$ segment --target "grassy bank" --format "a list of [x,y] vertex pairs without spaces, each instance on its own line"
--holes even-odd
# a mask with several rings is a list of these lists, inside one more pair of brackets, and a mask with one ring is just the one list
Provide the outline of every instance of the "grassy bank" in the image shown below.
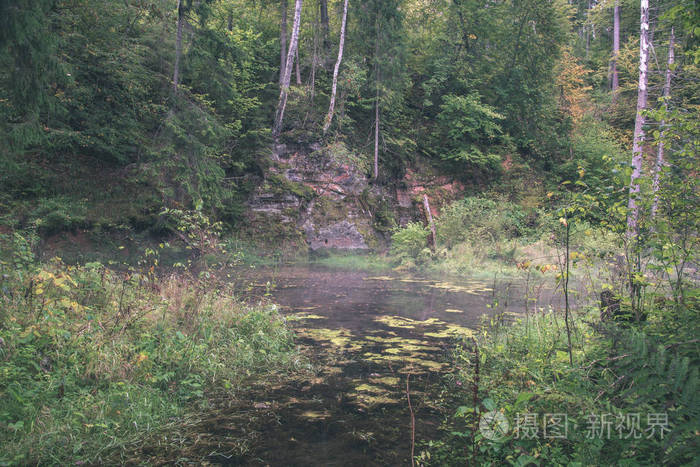
[[0,238],[0,446],[0,464],[51,464],[116,462],[121,458],[122,450],[167,423],[207,407],[209,397],[226,393],[232,397],[250,381],[299,368],[303,363],[293,343],[293,336],[273,305],[247,306],[236,299],[232,290],[205,272],[197,277],[184,273],[157,277],[151,269],[116,272],[97,262],[69,267],[58,259],[40,263],[35,260],[31,243],[18,233]]
[[365,271],[384,271],[391,270],[393,266],[391,259],[386,257],[375,254],[347,254],[334,253],[322,256],[311,256],[308,261],[311,264],[320,265],[331,268]]
[[[655,308],[643,327],[617,323],[601,323],[597,309],[575,313],[571,320],[573,365],[569,361],[566,328],[563,316],[553,312],[535,313],[504,326],[496,320],[486,324],[476,339],[459,346],[454,355],[456,372],[446,384],[449,391],[458,395],[453,414],[445,421],[443,437],[424,446],[419,458],[424,465],[528,465],[696,465],[700,419],[698,392],[699,379],[698,302],[678,314],[669,308]],[[506,421],[493,435],[484,429],[484,423],[493,422],[495,412]]]

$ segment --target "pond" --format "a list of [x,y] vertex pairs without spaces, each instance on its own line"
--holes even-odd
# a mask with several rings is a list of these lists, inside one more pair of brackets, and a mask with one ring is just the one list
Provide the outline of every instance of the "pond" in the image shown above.
[[[312,376],[276,384],[269,382],[243,407],[237,405],[221,409],[218,414],[199,428],[198,450],[214,463],[254,465],[410,465],[411,441],[411,409],[414,413],[416,442],[435,438],[449,402],[458,397],[470,397],[469,388],[442,385],[445,375],[454,370],[449,362],[449,353],[456,339],[470,338],[484,316],[494,313],[493,303],[498,302],[498,310],[524,311],[524,287],[501,281],[473,279],[449,280],[333,269],[317,266],[290,266],[276,269],[255,270],[246,275],[246,281],[252,285],[253,296],[267,295],[280,309],[297,334],[297,341],[310,357],[315,369]],[[243,447],[240,443],[241,436],[248,438]],[[245,419],[247,428],[237,421]],[[412,401],[409,409],[407,393]]]

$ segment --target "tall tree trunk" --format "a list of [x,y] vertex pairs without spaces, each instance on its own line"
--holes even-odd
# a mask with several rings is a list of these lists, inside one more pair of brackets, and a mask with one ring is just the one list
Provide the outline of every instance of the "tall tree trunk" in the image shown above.
[[348,8],[348,0],[344,0],[344,6],[341,27],[338,54],[334,69],[332,85],[332,90],[328,112],[324,124],[323,131],[324,135],[329,129],[333,117],[336,97],[339,69],[342,59],[344,47],[347,14]]
[[641,175],[643,159],[643,147],[645,136],[643,128],[645,121],[644,111],[647,105],[647,84],[648,80],[647,75],[649,48],[648,36],[649,32],[649,23],[648,0],[641,0],[640,37],[640,52],[638,96],[633,142],[632,172],[630,181],[627,220],[627,235],[630,240],[638,234],[639,207],[638,200],[640,189],[638,180]]
[[[663,138],[664,134],[665,120],[660,121],[661,132],[658,145],[656,162],[654,170],[652,190],[654,195],[651,211],[651,217],[655,217],[658,207],[658,195],[660,180],[660,173],[664,164],[664,145]],[[674,50],[674,42],[675,40],[674,29],[672,26],[669,41],[669,46],[667,64],[665,75],[665,81],[663,90],[664,104],[665,110],[668,110],[668,101],[670,97],[670,91],[673,65],[675,57]]]
[[176,94],[178,92],[180,68],[180,63],[182,51],[182,38],[184,18],[184,8],[182,4],[182,0],[178,0],[177,7],[177,21],[176,44],[175,59],[173,75],[173,90]]
[[295,50],[295,62],[296,78],[296,82],[297,86],[302,84],[301,77],[299,61],[299,56],[298,45]]
[[[325,50],[330,49],[329,32],[329,26],[328,5],[327,0],[320,0],[320,14],[321,26],[323,41],[323,46]],[[347,5],[343,8],[347,9]]]
[[613,40],[613,53],[611,67],[611,79],[612,99],[615,103],[619,86],[618,77],[617,62],[619,54],[620,44],[620,11],[619,0],[616,0],[614,8]]
[[376,180],[378,177],[378,168],[379,146],[379,128],[380,124],[379,99],[379,87],[377,86],[376,98],[375,103],[375,127],[374,150],[374,171],[373,178]]
[[284,72],[286,65],[286,59],[288,51],[287,48],[287,13],[288,7],[287,0],[281,0],[281,12],[280,35],[280,83],[284,82],[283,81]]
[[379,76],[379,25],[378,20],[375,23],[376,32],[375,49],[375,76],[376,84],[375,111],[375,128],[374,151],[374,180],[378,179],[378,168],[379,146],[380,109],[379,111],[380,99],[380,94],[379,85],[380,81]]
[[299,31],[302,6],[302,0],[295,0],[295,8],[293,28],[288,51],[285,63],[284,73],[280,85],[280,95],[272,131],[273,138],[277,138],[281,132],[284,114],[286,106],[292,71],[292,67],[298,42]]

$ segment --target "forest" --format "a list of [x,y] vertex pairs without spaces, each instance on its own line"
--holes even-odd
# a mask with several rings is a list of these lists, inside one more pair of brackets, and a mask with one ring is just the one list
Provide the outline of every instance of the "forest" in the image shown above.
[[226,464],[233,465],[697,465],[700,425],[700,123],[700,3],[695,0],[0,0],[0,465]]

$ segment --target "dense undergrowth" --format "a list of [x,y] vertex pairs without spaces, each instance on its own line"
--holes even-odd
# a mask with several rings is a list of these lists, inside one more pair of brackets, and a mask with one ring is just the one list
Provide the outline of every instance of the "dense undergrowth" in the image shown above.
[[126,446],[173,420],[208,406],[208,398],[223,392],[232,394],[244,388],[248,381],[300,368],[303,363],[296,350],[291,333],[272,304],[246,305],[235,298],[233,291],[205,269],[196,277],[186,272],[157,276],[153,267],[115,271],[97,262],[71,266],[56,258],[44,263],[35,259],[30,235],[13,234],[0,236],[0,430],[0,464],[50,464],[118,462]]
[[[435,219],[437,246],[430,245],[430,228],[420,223],[411,223],[404,227],[396,229],[392,239],[390,259],[397,270],[426,270],[432,272],[492,276],[495,274],[517,276],[519,264],[546,270],[554,270],[561,266],[562,246],[558,236],[559,223],[550,211],[539,208],[525,208],[521,205],[498,198],[476,197],[466,197],[445,207]],[[609,231],[593,226],[588,222],[580,222],[575,225],[571,234],[572,245],[576,247],[580,259],[606,260],[618,253],[616,238]]]
[[[445,423],[446,437],[426,444],[418,458],[427,465],[548,465],[695,465],[698,447],[697,432],[700,417],[698,395],[700,357],[697,338],[699,305],[696,300],[677,317],[669,308],[659,307],[652,311],[645,327],[632,327],[618,323],[600,323],[598,310],[590,309],[575,313],[572,320],[574,365],[569,364],[564,318],[551,311],[536,312],[505,325],[497,319],[487,323],[475,340],[458,347],[454,355],[456,371],[448,385],[451,391],[458,391],[462,403]],[[507,423],[493,436],[483,429],[497,411]],[[677,320],[687,324],[681,328],[673,324]]]

